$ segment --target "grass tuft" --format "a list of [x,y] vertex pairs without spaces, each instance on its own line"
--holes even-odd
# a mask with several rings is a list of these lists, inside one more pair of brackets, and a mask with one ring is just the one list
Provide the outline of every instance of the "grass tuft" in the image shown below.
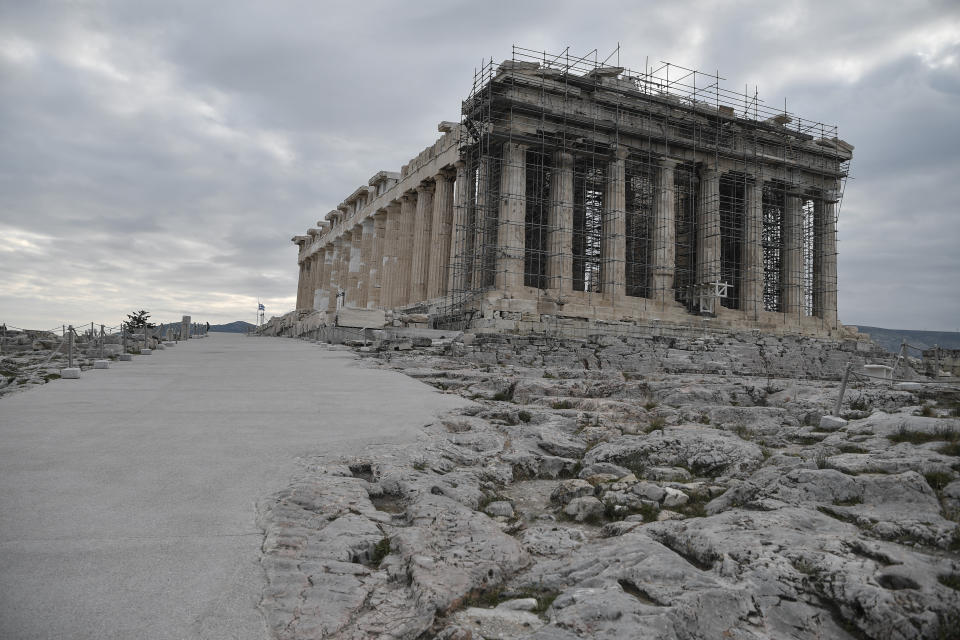
[[391,551],[391,544],[389,538],[385,537],[375,545],[371,561],[375,567],[379,568],[382,562]]

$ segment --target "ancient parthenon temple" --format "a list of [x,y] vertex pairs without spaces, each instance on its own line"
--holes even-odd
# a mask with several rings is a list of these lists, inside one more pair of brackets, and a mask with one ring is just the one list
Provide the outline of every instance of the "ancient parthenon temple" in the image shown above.
[[432,326],[526,332],[566,328],[609,329],[664,323],[673,325],[731,327],[822,335],[837,332],[837,213],[853,147],[838,138],[836,129],[763,104],[755,93],[727,91],[719,78],[665,63],[636,72],[591,58],[543,54],[515,48],[512,58],[499,64],[488,62],[477,71],[459,123],[440,123],[441,138],[396,172],[379,171],[305,234],[298,236],[300,273],[296,307],[325,313],[330,322],[342,307],[428,314]]

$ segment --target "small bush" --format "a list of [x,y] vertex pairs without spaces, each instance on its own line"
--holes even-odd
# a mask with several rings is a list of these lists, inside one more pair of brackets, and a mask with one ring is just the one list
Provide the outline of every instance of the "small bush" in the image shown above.
[[805,575],[814,575],[818,573],[818,569],[811,563],[804,559],[800,558],[792,561],[792,565],[796,570]]
[[845,500],[840,500],[838,499],[833,501],[833,506],[852,506],[862,504],[862,498],[859,496],[855,496]]
[[554,410],[566,409],[570,409],[574,408],[574,404],[568,400],[560,400],[562,401],[553,402],[551,406]]
[[531,421],[532,417],[531,413],[524,410],[520,410],[517,415],[520,421],[524,423],[528,423]]
[[658,506],[651,504],[643,503],[636,512],[643,516],[644,522],[655,522],[660,510]]
[[935,413],[933,407],[929,404],[925,403],[920,410],[919,415],[923,417],[934,417]]
[[932,433],[917,431],[910,431],[902,424],[897,433],[887,436],[894,443],[908,442],[912,444],[923,444],[937,441],[956,442],[960,437],[960,433],[952,429],[944,427],[939,427]]
[[658,406],[658,402],[653,400],[649,400],[644,404],[644,408],[648,411],[650,411],[654,409]]
[[829,468],[828,461],[828,457],[825,451],[818,451],[815,458],[815,462],[818,469],[824,469]]
[[548,371],[545,371],[543,375],[544,380],[545,379],[555,379],[557,376],[552,373]]
[[927,482],[934,491],[939,492],[943,490],[953,479],[951,474],[945,472],[935,471],[924,473],[924,477]]
[[857,398],[851,401],[850,408],[857,411],[869,411],[872,407],[868,400],[862,395]]
[[944,574],[938,575],[938,581],[942,584],[952,589],[960,591],[960,574],[954,573],[949,574]]
[[385,537],[375,545],[371,561],[374,566],[379,568],[382,562],[391,551],[391,546],[390,539]]
[[657,430],[663,429],[666,424],[666,419],[661,416],[656,416],[651,419],[648,425],[645,430],[646,433],[650,433]]
[[738,423],[732,430],[737,436],[744,440],[751,440],[753,433],[744,425]]
[[950,442],[938,448],[937,451],[942,454],[952,456],[960,456],[960,442]]

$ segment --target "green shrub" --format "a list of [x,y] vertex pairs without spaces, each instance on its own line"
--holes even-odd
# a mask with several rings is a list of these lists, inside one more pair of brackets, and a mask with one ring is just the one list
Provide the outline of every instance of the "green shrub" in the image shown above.
[[391,551],[391,544],[389,538],[385,537],[375,545],[371,561],[374,566],[379,568],[382,562]]

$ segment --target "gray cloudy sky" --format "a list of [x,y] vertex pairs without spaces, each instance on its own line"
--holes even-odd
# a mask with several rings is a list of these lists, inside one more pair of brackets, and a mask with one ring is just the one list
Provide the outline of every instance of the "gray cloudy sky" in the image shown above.
[[551,51],[610,51],[621,42],[621,64],[641,70],[648,58],[721,73],[733,88],[758,85],[761,98],[812,119],[840,125],[840,136],[857,146],[840,220],[840,313],[842,321],[898,328],[958,330],[960,321],[960,4],[953,2],[674,2],[645,5],[638,2],[343,2],[38,2],[0,2],[0,321],[33,328],[94,321],[114,324],[133,308],[147,308],[161,321],[187,313],[212,322],[252,319],[258,295],[273,315],[293,308],[296,283],[296,247],[289,242],[380,169],[395,170],[434,140],[438,121],[459,119],[459,105],[482,58],[507,59],[512,44]]

